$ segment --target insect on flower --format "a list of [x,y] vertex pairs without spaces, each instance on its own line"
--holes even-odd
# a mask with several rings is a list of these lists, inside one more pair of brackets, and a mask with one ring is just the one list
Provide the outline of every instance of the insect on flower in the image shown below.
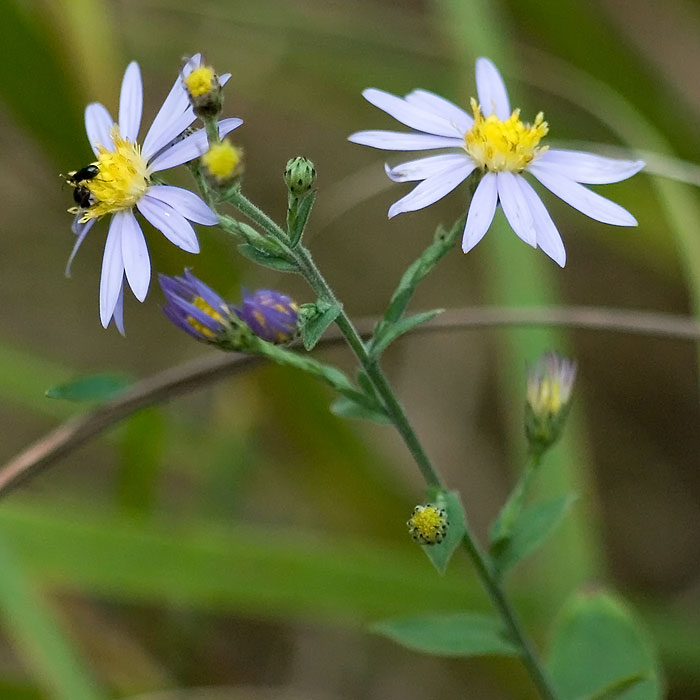
[[[208,148],[207,133],[202,129],[185,134],[196,118],[182,80],[201,64],[201,55],[195,55],[185,65],[142,141],[137,141],[142,116],[143,94],[140,69],[136,61],[128,65],[122,82],[118,121],[114,121],[105,107],[98,103],[89,104],[85,111],[86,133],[96,158],[94,162],[70,174],[66,181],[74,187],[73,197],[78,207],[69,210],[76,215],[72,227],[77,238],[66,269],[67,275],[76,253],[94,223],[105,215],[111,216],[103,258],[99,301],[100,319],[105,328],[113,318],[119,330],[123,334],[123,289],[125,279],[138,300],[144,301],[150,284],[151,266],[143,230],[135,215],[135,210],[179,248],[191,253],[199,253],[199,243],[191,222],[212,226],[218,222],[216,214],[195,194],[183,188],[154,183],[153,174],[188,162],[202,155]],[[218,122],[219,136],[223,137],[242,123],[242,119],[230,118]],[[230,75],[218,77],[220,85],[225,84]]]

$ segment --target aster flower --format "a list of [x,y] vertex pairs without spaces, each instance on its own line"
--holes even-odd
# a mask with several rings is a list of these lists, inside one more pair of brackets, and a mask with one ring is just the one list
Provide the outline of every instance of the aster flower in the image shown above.
[[387,175],[396,182],[421,181],[412,191],[393,204],[389,210],[389,218],[403,212],[419,210],[437,201],[453,190],[475,171],[479,171],[480,179],[469,207],[461,248],[466,253],[480,241],[490,227],[498,203],[516,234],[529,245],[540,248],[563,268],[567,255],[559,233],[540,197],[524,177],[526,171],[558,197],[587,216],[601,222],[621,226],[636,226],[636,219],[625,209],[582,185],[615,183],[632,176],[644,166],[643,161],[617,160],[579,151],[554,149],[538,145],[549,129],[540,112],[532,124],[523,123],[519,110],[512,111],[504,83],[494,64],[484,57],[476,61],[476,84],[479,101],[471,100],[472,116],[446,99],[424,90],[414,90],[402,99],[373,87],[362,92],[367,100],[415,131],[407,133],[384,131],[362,131],[350,135],[349,141],[381,149],[413,151],[447,149],[447,153],[412,160],[393,167],[385,166]]
[[217,293],[193,274],[190,270],[186,269],[183,275],[178,277],[159,275],[159,281],[166,298],[166,304],[163,308],[163,312],[174,324],[200,341],[215,344],[221,344],[236,321],[231,308]]
[[293,338],[297,328],[298,314],[298,305],[289,297],[274,290],[261,289],[252,294],[243,288],[243,302],[241,308],[234,308],[235,312],[240,319],[245,322],[255,335],[269,342],[276,343],[288,342]]
[[[208,140],[204,129],[184,135],[196,118],[183,81],[201,62],[201,56],[195,55],[187,62],[140,144],[137,139],[142,117],[143,94],[140,69],[136,62],[129,63],[122,82],[118,122],[114,122],[106,108],[98,103],[89,104],[85,111],[85,123],[88,139],[96,157],[97,174],[80,182],[71,181],[77,191],[73,230],[77,238],[67,266],[67,275],[75,254],[95,221],[106,215],[112,215],[103,256],[99,306],[102,325],[106,328],[112,319],[123,335],[123,287],[125,278],[139,302],[145,299],[150,284],[151,264],[143,232],[134,212],[134,207],[172,242],[187,252],[199,253],[199,243],[191,222],[207,225],[217,224],[217,216],[197,195],[180,187],[153,184],[152,174],[195,160],[207,150]],[[242,119],[230,118],[219,121],[219,132],[222,137],[240,125]],[[230,76],[218,78],[223,85]]]

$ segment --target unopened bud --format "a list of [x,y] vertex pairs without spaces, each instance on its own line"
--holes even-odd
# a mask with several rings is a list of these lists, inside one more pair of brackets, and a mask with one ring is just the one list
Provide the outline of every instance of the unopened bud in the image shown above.
[[414,540],[420,544],[431,545],[438,544],[444,540],[449,524],[445,509],[431,504],[425,505],[417,505],[414,509],[412,516],[407,523],[409,532]]
[[576,363],[552,352],[542,356],[535,367],[528,372],[525,429],[531,448],[538,452],[543,452],[556,442],[562,430],[569,408],[571,396],[577,370]]
[[285,169],[284,176],[285,181],[290,193],[297,197],[301,196],[310,191],[315,181],[316,175],[315,167],[311,161],[304,157],[295,157],[288,161]]

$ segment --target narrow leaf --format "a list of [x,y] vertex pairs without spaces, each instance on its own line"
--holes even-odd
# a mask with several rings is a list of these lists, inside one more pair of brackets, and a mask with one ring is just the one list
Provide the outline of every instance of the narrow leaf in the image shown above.
[[421,280],[425,278],[441,259],[456,243],[462,232],[464,220],[460,218],[448,232],[440,225],[436,231],[434,240],[415,261],[411,264],[402,277],[393,295],[384,317],[387,322],[396,322],[402,316],[415,289]]
[[356,401],[346,396],[337,399],[331,404],[330,409],[335,415],[346,418],[355,419],[364,419],[371,420],[378,423],[386,424],[391,421],[384,411],[379,408],[372,408]]
[[296,201],[288,210],[287,221],[288,233],[290,240],[291,247],[294,248],[298,244],[302,237],[312,208],[315,201],[316,193],[312,191]]
[[629,689],[648,678],[648,674],[634,674],[629,676],[621,678],[582,700],[614,700],[621,697],[624,692]]
[[77,402],[100,402],[111,398],[125,389],[131,383],[131,379],[125,375],[115,374],[99,374],[80,377],[71,381],[51,388],[46,391],[46,397],[51,398],[62,399]]
[[[614,697],[630,700],[660,700],[662,693],[655,652],[645,633],[623,602],[610,594],[596,591],[592,592],[577,592],[568,600],[556,621],[547,665],[558,696],[563,700],[573,700]],[[623,687],[631,679],[645,678]],[[609,691],[618,695],[599,695]]]
[[59,700],[98,700],[105,697],[98,689],[76,647],[34,582],[21,567],[13,552],[6,544],[3,536],[0,540],[0,615],[5,633],[14,647],[30,668],[34,671],[50,697]]
[[310,350],[314,347],[328,327],[333,323],[341,311],[341,307],[336,303],[327,305],[327,308],[318,315],[305,321],[301,331],[304,346],[306,350]]
[[489,655],[517,655],[517,650],[509,640],[499,620],[492,616],[477,613],[461,612],[459,613],[428,614],[384,620],[371,625],[370,630],[415,651],[441,656],[454,657]]
[[401,335],[442,313],[444,309],[436,309],[419,313],[409,317],[404,318],[394,322],[380,324],[371,343],[370,352],[370,356],[377,357],[391,343]]
[[461,542],[466,530],[464,513],[458,492],[454,491],[445,492],[438,489],[428,489],[428,499],[433,505],[446,509],[449,524],[446,535],[442,542],[431,545],[421,545],[431,562],[442,576],[445,573],[450,560],[454,552]]
[[245,257],[258,264],[278,271],[287,272],[297,272],[298,268],[295,263],[291,262],[285,258],[276,256],[270,255],[247,243],[238,245],[239,252]]
[[508,537],[494,541],[491,550],[491,555],[494,568],[497,574],[502,577],[520,561],[535,550],[551,533],[561,521],[576,499],[576,496],[566,496],[533,506],[524,510],[517,518]]

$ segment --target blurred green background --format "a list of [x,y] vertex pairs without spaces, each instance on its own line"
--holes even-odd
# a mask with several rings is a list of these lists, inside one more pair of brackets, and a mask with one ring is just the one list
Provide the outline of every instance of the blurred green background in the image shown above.
[[[401,94],[422,86],[465,105],[474,92],[473,59],[482,53],[494,58],[526,120],[542,109],[550,125],[549,143],[593,142],[665,154],[675,172],[699,158],[700,2],[639,0],[434,0],[257,0],[7,0],[0,5],[0,141],[2,145],[0,399],[3,461],[84,407],[44,398],[45,389],[82,374],[118,370],[140,379],[206,352],[163,318],[156,284],[143,305],[126,300],[127,338],[99,326],[97,299],[105,224],[90,232],[67,281],[62,274],[72,243],[69,190],[57,176],[92,160],[81,120],[85,103],[100,99],[115,115],[122,71],[130,60],[139,60],[145,81],[144,125],[150,123],[186,55],[202,50],[219,71],[234,74],[226,89],[226,114],[246,121],[233,136],[246,153],[245,191],[279,220],[287,203],[281,173],[287,158],[303,153],[317,163],[319,196],[309,232],[313,255],[352,315],[380,315],[402,271],[427,244],[437,223],[449,224],[463,212],[459,192],[423,211],[386,221],[387,206],[407,190],[385,179],[382,153],[347,143],[346,134],[363,128],[395,128],[393,120],[364,102],[359,92],[370,85]],[[140,412],[12,493],[0,505],[0,697],[12,700],[130,698],[157,700],[401,698],[532,698],[530,684],[516,660],[444,660],[420,656],[365,632],[365,622],[419,610],[489,609],[467,564],[459,559],[442,579],[406,535],[405,521],[424,491],[408,454],[390,428],[341,421],[328,413],[329,392],[296,373],[266,367]],[[698,467],[698,354],[690,342],[603,332],[498,330],[407,337],[387,353],[384,363],[438,468],[462,495],[474,529],[483,537],[523,460],[521,427],[525,366],[547,348],[568,352],[579,361],[580,380],[566,440],[546,459],[541,492],[577,491],[581,496],[572,518],[509,586],[538,643],[546,648],[550,620],[571,589],[602,584],[630,599],[659,646],[671,699],[700,698],[700,471]],[[639,229],[605,227],[546,197],[567,246],[569,263],[563,271],[500,226],[466,257],[455,250],[420,288],[413,308],[506,304],[596,305],[691,314],[700,311],[700,201],[693,187],[646,174],[599,190],[634,212]],[[153,230],[146,232],[155,269],[175,275],[186,265],[226,296],[238,299],[240,285],[277,287],[303,301],[312,300],[301,280],[252,266],[221,232],[200,228],[201,256],[180,253]],[[336,349],[326,357],[350,369],[349,353]],[[186,172],[173,179],[190,187]]]

